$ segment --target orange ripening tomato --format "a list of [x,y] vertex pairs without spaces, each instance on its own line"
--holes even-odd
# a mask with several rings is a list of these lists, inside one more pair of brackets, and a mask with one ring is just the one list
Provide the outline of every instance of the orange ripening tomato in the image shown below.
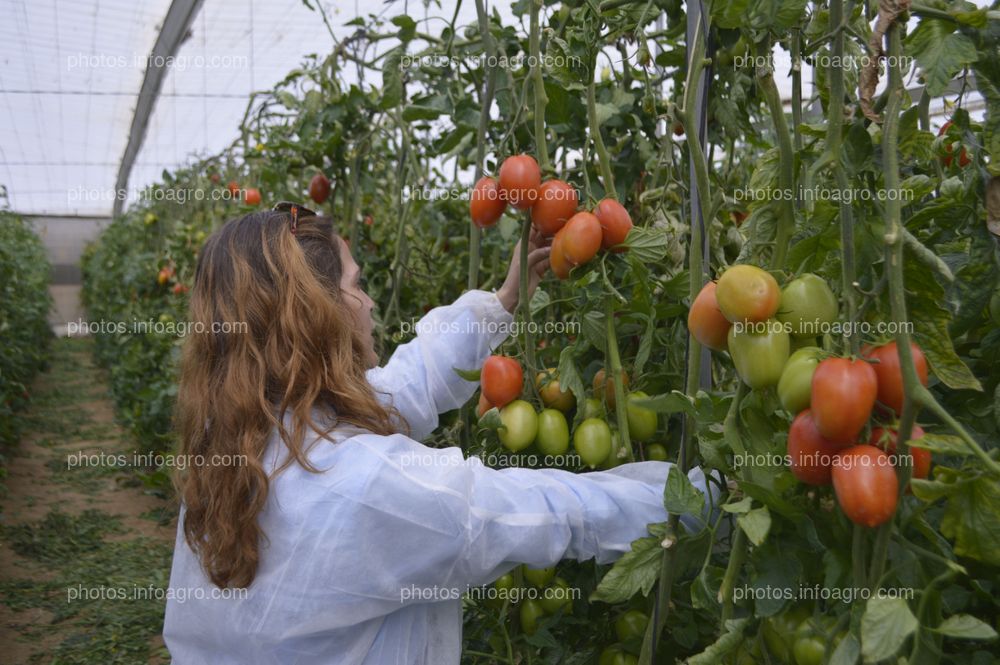
[[574,266],[586,263],[592,259],[600,248],[602,240],[602,230],[599,221],[595,215],[587,212],[579,212],[570,219],[560,233],[563,237],[561,243],[562,251],[568,263]]
[[851,522],[871,528],[878,526],[891,519],[896,510],[898,497],[898,479],[891,460],[885,452],[871,445],[861,444],[846,449],[837,454],[833,462],[832,481],[839,505]]
[[722,313],[732,322],[762,322],[772,318],[778,310],[781,294],[777,282],[772,275],[758,267],[747,264],[737,264],[727,269],[718,279],[716,297]]
[[249,188],[245,190],[245,201],[247,205],[256,206],[260,205],[262,198],[259,189],[255,188]]
[[523,371],[519,362],[513,358],[497,355],[492,355],[484,362],[481,372],[481,391],[487,401],[498,408],[502,408],[521,395],[523,384]]
[[558,232],[575,213],[578,205],[578,195],[576,189],[562,180],[548,180],[539,187],[537,200],[531,209],[531,215],[532,223],[539,232],[545,236],[551,236]]
[[[872,365],[878,380],[877,398],[879,402],[892,409],[898,416],[902,411],[904,398],[903,381],[897,344],[893,341],[876,348],[865,347],[862,352],[865,357],[874,361]],[[922,385],[926,386],[928,382],[928,367],[926,359],[920,347],[912,341],[910,344],[917,375]]]
[[230,181],[227,185],[228,190],[233,197],[237,197],[239,193],[240,189],[239,184],[235,181]]
[[709,281],[702,289],[690,308],[688,316],[688,326],[690,333],[703,345],[718,352],[727,349],[727,337],[732,324],[720,311],[716,297],[716,283]]
[[532,207],[537,200],[541,179],[540,169],[535,159],[528,155],[523,154],[509,157],[504,161],[499,171],[499,187],[502,198],[508,203],[519,209],[523,210]]
[[572,267],[566,258],[562,248],[563,230],[557,232],[552,242],[550,255],[549,257],[550,267],[553,273],[561,280],[568,278]]
[[602,248],[620,253],[626,251],[628,247],[616,247],[624,243],[629,232],[634,226],[627,210],[617,201],[608,197],[600,202],[593,212],[599,221],[602,229]]
[[[613,380],[602,368],[595,374],[592,385],[595,396],[599,398],[603,397],[608,406],[612,410],[616,408],[616,397]],[[623,368],[621,372],[623,391],[627,393],[629,382],[628,376]]]
[[481,391],[477,407],[477,417],[481,418],[485,413],[494,406],[486,399],[485,395]]
[[806,409],[797,415],[788,431],[787,450],[791,472],[801,482],[813,485],[827,485],[831,483],[831,473],[834,456],[840,451],[841,447],[825,439],[818,430],[810,410]]
[[502,199],[497,181],[493,177],[485,176],[478,180],[470,194],[470,215],[473,223],[480,228],[485,228],[495,225],[506,209],[507,203]]

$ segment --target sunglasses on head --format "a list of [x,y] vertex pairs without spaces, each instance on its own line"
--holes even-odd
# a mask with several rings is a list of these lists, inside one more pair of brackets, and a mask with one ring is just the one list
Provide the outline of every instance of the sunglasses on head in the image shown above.
[[292,234],[296,234],[298,220],[300,215],[304,217],[314,217],[318,214],[306,207],[296,203],[286,201],[282,201],[277,203],[273,206],[272,211],[277,212],[288,212],[290,216],[290,227]]

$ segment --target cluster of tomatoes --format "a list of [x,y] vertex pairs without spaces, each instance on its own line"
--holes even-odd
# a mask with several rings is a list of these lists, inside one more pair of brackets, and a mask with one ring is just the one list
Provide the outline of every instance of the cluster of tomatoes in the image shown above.
[[[607,422],[605,406],[613,410],[616,405],[613,380],[601,369],[594,375],[593,385],[595,397],[587,397],[579,406],[573,393],[560,388],[557,370],[550,368],[538,373],[535,378],[535,385],[544,407],[539,413],[528,401],[520,399],[524,380],[522,367],[518,361],[510,357],[495,355],[485,361],[480,373],[481,391],[477,413],[482,417],[491,407],[499,409],[500,423],[497,435],[502,445],[511,452],[523,451],[533,444],[541,454],[554,458],[566,455],[570,445],[570,430],[566,414],[577,408],[577,424],[572,434],[572,447],[583,463],[592,468],[611,468],[622,461],[611,454],[613,441],[619,436]],[[652,440],[658,429],[657,413],[639,405],[638,401],[648,397],[643,391],[637,391],[627,394],[627,416],[630,439],[642,442]],[[666,460],[667,454],[663,444],[645,445],[646,458],[653,460]],[[627,374],[622,373],[623,384],[627,386]]]
[[231,181],[226,185],[233,201],[238,201],[242,198],[243,202],[247,205],[252,206],[259,206],[262,200],[261,191],[257,188],[242,188],[237,181]]
[[[158,285],[165,286],[175,279],[175,270],[172,264],[168,264],[159,270],[156,280]],[[175,282],[171,288],[172,293],[176,295],[180,295],[188,291],[188,287],[180,282]]]
[[633,224],[627,210],[614,198],[605,198],[590,212],[578,210],[579,198],[576,189],[562,180],[552,179],[542,182],[540,169],[534,157],[522,154],[507,158],[502,164],[497,178],[483,176],[475,185],[470,195],[470,215],[473,223],[482,229],[495,225],[510,204],[520,210],[530,210],[532,224],[543,236],[552,237],[550,263],[553,273],[561,279],[566,279],[573,267],[589,262],[601,248],[615,252],[625,251],[626,247],[622,246]]
[[[762,632],[767,649],[775,663],[794,663],[798,665],[819,665],[824,662],[828,641],[833,652],[846,635],[846,630],[836,631],[836,619],[829,615],[815,616],[811,603],[804,603],[795,606],[779,615],[765,619]],[[735,662],[739,664],[763,662],[759,644],[755,641],[746,643],[738,653]]]
[[[824,280],[810,273],[792,280],[782,290],[770,273],[751,265],[735,265],[724,272],[717,283],[707,283],[690,308],[688,327],[698,341],[717,351],[728,350],[739,377],[753,390],[775,386],[784,409],[795,416],[788,434],[788,453],[791,472],[802,482],[813,485],[833,485],[840,506],[851,521],[873,528],[891,518],[896,509],[898,484],[894,461],[898,436],[891,424],[875,425],[865,443],[858,442],[874,411],[888,419],[901,413],[903,402],[903,382],[896,342],[863,349],[861,358],[836,357],[815,346],[815,337],[838,320],[838,301]],[[930,466],[930,452],[914,447],[910,449],[914,478],[927,478]],[[928,377],[927,361],[918,345],[910,343],[919,379],[926,386]],[[911,440],[919,439],[925,432],[914,426]]]
[[[573,611],[573,594],[566,580],[557,576],[555,567],[537,569],[521,566],[520,571],[522,579],[536,589],[535,597],[520,599],[527,595],[519,585],[513,572],[503,575],[493,583],[493,593],[486,603],[497,609],[503,608],[507,601],[515,602],[519,600],[518,614],[522,631],[530,635],[537,631],[540,619],[562,612],[570,615]],[[598,665],[635,665],[649,618],[643,611],[629,608],[615,620],[614,629],[619,642],[605,648],[599,656]],[[494,644],[498,651],[503,651],[499,644]]]

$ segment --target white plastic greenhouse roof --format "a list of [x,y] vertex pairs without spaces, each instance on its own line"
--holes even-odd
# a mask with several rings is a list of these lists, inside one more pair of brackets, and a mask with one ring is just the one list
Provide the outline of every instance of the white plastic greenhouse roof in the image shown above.
[[[270,89],[309,54],[323,56],[355,29],[346,22],[373,13],[389,18],[409,10],[415,19],[429,19],[420,29],[433,33],[452,18],[456,0],[446,0],[427,8],[422,0],[361,0],[309,1],[324,8],[333,36],[319,13],[299,0],[0,0],[0,121],[0,205],[28,215],[110,216],[115,202],[115,183],[129,139],[147,63],[172,4],[195,6],[189,31],[167,72],[148,119],[147,132],[129,173],[126,206],[148,185],[161,179],[162,172],[187,163],[194,157],[216,154],[236,139],[251,93]],[[779,90],[789,96],[788,55],[779,50],[775,58]],[[487,2],[488,11],[497,10],[506,24],[512,21],[511,0]],[[458,15],[459,26],[475,23],[475,2],[465,1]],[[804,71],[803,81],[810,81],[810,72]],[[981,7],[989,0],[974,0]]]
[[[147,62],[172,1],[167,0],[0,0],[0,117],[0,187],[6,188],[11,209],[27,214],[110,215],[114,203],[116,177],[127,143]],[[326,55],[335,43],[319,12],[313,11],[301,0],[203,0],[181,45],[163,83],[148,122],[148,130],[128,179],[129,202],[147,185],[160,179],[162,171],[188,162],[192,156],[216,154],[235,139],[251,93],[269,89],[310,54]],[[344,0],[322,3],[338,41],[355,30],[344,23],[371,12],[392,16],[403,12],[403,3],[390,4]],[[474,18],[473,2],[462,9]]]

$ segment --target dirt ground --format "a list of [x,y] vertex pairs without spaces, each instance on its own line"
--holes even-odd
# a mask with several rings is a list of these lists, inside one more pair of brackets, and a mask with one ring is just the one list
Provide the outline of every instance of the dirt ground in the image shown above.
[[148,489],[142,481],[142,471],[129,465],[135,444],[116,422],[105,372],[94,364],[90,339],[62,337],[53,342],[50,368],[36,379],[27,416],[28,426],[17,448],[7,452],[5,487],[0,505],[0,640],[3,663],[101,663],[170,662],[160,636],[164,601],[142,596],[136,589],[166,589],[176,525],[173,508],[161,489]]

